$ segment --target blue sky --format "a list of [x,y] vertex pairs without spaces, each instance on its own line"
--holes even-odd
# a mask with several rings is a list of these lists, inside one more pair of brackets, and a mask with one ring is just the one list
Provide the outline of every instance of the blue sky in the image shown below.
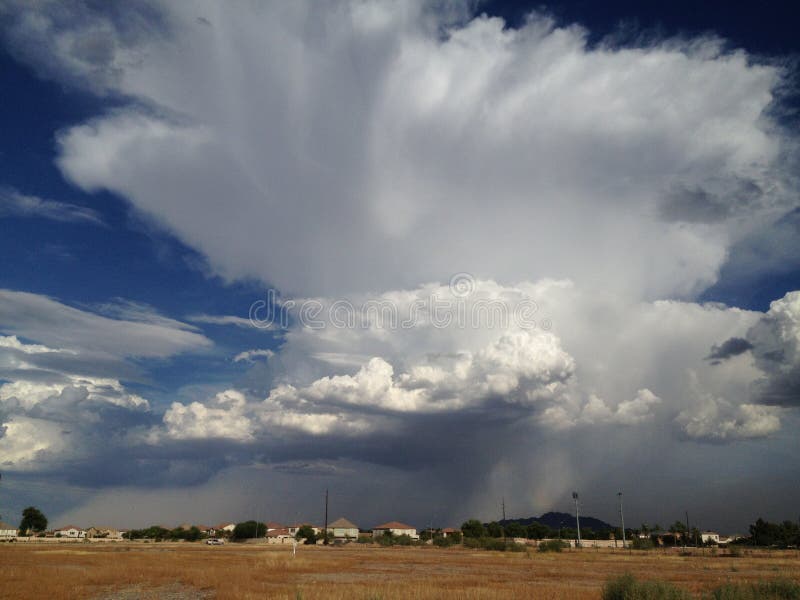
[[[723,3],[652,5],[567,2],[545,6],[519,2],[387,5],[379,2],[322,9],[170,4],[38,6],[10,3],[0,8],[0,253],[0,386],[4,475],[0,514],[13,513],[33,501],[61,520],[86,520],[97,514],[118,524],[237,518],[257,508],[279,521],[316,506],[298,499],[331,485],[355,520],[422,519],[434,502],[446,526],[473,514],[490,519],[500,488],[521,516],[561,508],[577,486],[600,518],[613,518],[613,495],[632,471],[646,478],[633,519],[669,521],[674,504],[687,504],[713,527],[741,528],[762,512],[781,519],[797,497],[765,501],[759,492],[720,512],[713,507],[734,488],[762,489],[776,499],[787,490],[782,474],[765,475],[766,465],[798,466],[792,430],[800,386],[800,280],[796,114],[796,39],[789,2],[761,8]],[[483,301],[518,318],[521,303],[536,303],[536,324],[437,328],[427,317],[399,331],[368,318],[366,327],[338,327],[334,309],[342,301],[361,319],[369,302],[403,312],[438,296],[473,306]],[[299,307],[286,326],[260,330],[249,323],[249,310],[271,290],[298,307],[310,298],[320,307],[324,328],[309,328]],[[453,294],[456,273],[467,277],[468,296]],[[611,435],[615,442],[591,460],[593,445]],[[726,456],[738,465],[723,475],[714,469]],[[186,493],[198,500],[184,519]],[[635,449],[655,439],[652,453]],[[460,440],[441,440],[442,427]],[[52,485],[67,491],[52,501]],[[226,502],[221,489],[239,490]]]

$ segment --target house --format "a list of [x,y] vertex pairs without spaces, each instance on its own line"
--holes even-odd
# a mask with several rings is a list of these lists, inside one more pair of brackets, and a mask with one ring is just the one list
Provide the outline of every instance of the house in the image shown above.
[[359,533],[359,529],[355,524],[342,517],[330,524],[327,529],[328,533],[333,535],[334,539],[350,539],[357,540]]
[[86,537],[86,531],[76,526],[72,525],[68,525],[54,530],[55,537],[82,539]]
[[291,544],[295,542],[295,536],[289,533],[289,528],[285,527],[281,528],[276,528],[268,531],[266,536],[268,544]]
[[97,539],[120,540],[122,539],[122,532],[114,528],[93,526],[86,530],[85,537],[91,539]]
[[741,539],[745,539],[743,538],[747,537],[740,534],[734,534],[726,536],[720,536],[718,544],[723,546]]
[[413,539],[420,539],[416,529],[412,526],[395,521],[391,521],[377,526],[372,529],[373,538],[376,538],[380,536],[385,535],[387,531],[396,536],[407,535]]
[[720,536],[718,533],[711,531],[705,531],[701,533],[701,539],[703,544],[711,543],[714,544],[720,544]]
[[208,528],[208,532],[207,532],[209,536],[222,536],[233,532],[235,528],[235,523],[225,522]]
[[310,526],[316,536],[322,531],[322,528],[312,525],[308,523],[297,523],[292,525],[287,528],[289,532],[292,536],[296,536],[297,533],[301,527],[306,526]]
[[269,522],[265,523],[267,531],[267,532],[272,531],[284,529],[286,529],[286,526],[282,524],[275,522]]
[[443,538],[447,538],[453,536],[454,534],[461,535],[461,531],[460,529],[452,528],[445,528],[441,530],[442,536]]
[[16,538],[18,534],[17,528],[9,524],[0,521],[0,540],[7,540]]

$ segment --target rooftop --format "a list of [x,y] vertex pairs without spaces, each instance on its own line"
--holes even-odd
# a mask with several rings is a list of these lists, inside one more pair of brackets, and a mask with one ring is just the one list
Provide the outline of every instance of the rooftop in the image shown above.
[[359,527],[348,520],[342,517],[333,522],[328,525],[328,528],[357,529]]
[[374,527],[373,529],[416,529],[409,525],[399,522],[395,521],[391,521]]

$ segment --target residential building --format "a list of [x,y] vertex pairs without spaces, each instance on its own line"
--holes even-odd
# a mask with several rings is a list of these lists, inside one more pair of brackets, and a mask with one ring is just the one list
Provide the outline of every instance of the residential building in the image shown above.
[[358,539],[359,531],[358,526],[343,517],[328,525],[328,533],[333,535],[334,539],[351,539],[355,540]]
[[391,521],[377,526],[372,529],[372,533],[374,538],[384,535],[388,531],[395,536],[407,535],[413,539],[420,539],[416,529],[412,526],[395,521]]
[[288,530],[291,535],[295,536],[301,527],[306,526],[311,527],[315,535],[318,535],[322,530],[322,528],[312,525],[308,523],[296,523],[288,526]]
[[442,537],[446,538],[456,534],[460,535],[461,534],[461,530],[460,529],[452,528],[445,528],[441,530],[442,536]]
[[17,528],[11,525],[4,522],[0,521],[0,540],[4,540],[13,539],[17,537],[18,533]]
[[97,539],[122,540],[122,532],[114,528],[93,526],[87,529],[85,533],[86,538]]
[[701,539],[703,544],[709,543],[718,544],[720,543],[720,536],[718,533],[711,531],[705,531],[701,533]]
[[289,528],[285,527],[281,528],[275,528],[268,531],[266,536],[268,544],[292,544],[295,540],[295,536],[289,533]]
[[54,535],[57,537],[68,538],[81,539],[86,537],[86,531],[76,526],[72,525],[68,525],[54,530]]
[[213,526],[208,529],[208,536],[220,536],[228,534],[233,532],[235,528],[235,523],[225,522]]

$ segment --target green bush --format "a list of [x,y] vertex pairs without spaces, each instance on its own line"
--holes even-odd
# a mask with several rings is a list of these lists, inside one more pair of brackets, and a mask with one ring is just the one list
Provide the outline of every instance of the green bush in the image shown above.
[[438,547],[449,547],[457,544],[458,542],[449,537],[447,538],[440,536],[433,538],[433,544]]
[[538,547],[538,552],[560,552],[564,549],[569,548],[569,544],[560,540],[555,539],[551,540],[548,540],[539,544]]
[[800,600],[800,584],[789,580],[781,579],[777,580],[749,584],[727,584],[713,591],[710,596],[711,600]]
[[688,600],[692,597],[688,592],[666,582],[656,581],[637,581],[631,574],[625,574],[606,583],[603,589],[602,600]]
[[526,549],[525,545],[499,539],[487,537],[477,538],[471,538],[465,537],[463,542],[465,547],[469,548],[499,551],[524,552]]

